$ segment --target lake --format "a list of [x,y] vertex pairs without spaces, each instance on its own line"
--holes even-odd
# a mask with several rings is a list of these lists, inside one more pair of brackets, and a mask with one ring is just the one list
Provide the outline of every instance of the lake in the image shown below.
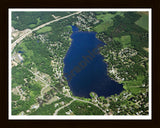
[[64,59],[64,65],[65,63],[64,70],[64,74],[67,79],[68,83],[69,86],[74,96],[84,97],[88,98],[90,92],[94,92],[98,94],[98,96],[103,96],[107,97],[111,95],[118,94],[123,91],[123,85],[116,82],[110,78],[107,74],[107,65],[103,60],[103,56],[99,54],[98,47],[105,45],[105,44],[96,38],[96,33],[94,32],[87,32],[79,31],[77,27],[76,26],[72,26],[72,30],[73,32],[71,36],[72,42],[70,47]]

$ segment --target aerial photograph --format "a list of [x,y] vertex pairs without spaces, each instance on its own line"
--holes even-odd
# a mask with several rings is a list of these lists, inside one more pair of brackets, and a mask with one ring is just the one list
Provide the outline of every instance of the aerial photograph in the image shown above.
[[103,118],[114,116],[138,116],[148,116],[150,103],[149,98],[150,93],[149,88],[149,54],[150,50],[149,43],[149,11],[137,10],[133,11],[97,10],[62,10],[58,9],[53,10],[19,9],[15,10],[10,8],[10,44],[9,42],[10,50],[10,72],[9,111],[11,116],[18,117],[47,116],[55,118],[59,116],[68,117],[89,116],[103,116]]

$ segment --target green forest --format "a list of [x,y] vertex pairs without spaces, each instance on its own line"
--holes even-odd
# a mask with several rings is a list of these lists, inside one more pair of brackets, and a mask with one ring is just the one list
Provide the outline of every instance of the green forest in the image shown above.
[[12,25],[15,29],[22,30],[29,28],[32,29],[40,25],[55,19],[52,15],[57,16],[58,16],[62,17],[70,14],[74,12],[57,12],[59,11],[55,12],[34,12],[30,11],[32,12],[12,12]]

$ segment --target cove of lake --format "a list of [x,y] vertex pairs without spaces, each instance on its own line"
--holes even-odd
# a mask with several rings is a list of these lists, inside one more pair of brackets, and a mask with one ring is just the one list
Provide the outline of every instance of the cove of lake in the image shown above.
[[[87,32],[79,31],[77,27],[76,26],[72,26],[72,30],[73,32],[71,36],[72,42],[70,47],[64,59],[64,65],[65,63],[64,70],[64,74],[68,81],[68,84],[74,96],[84,97],[88,98],[90,92],[94,92],[98,94],[98,96],[103,96],[107,97],[111,95],[118,94],[123,91],[123,85],[116,82],[110,78],[107,74],[107,65],[103,60],[103,56],[99,54],[98,47],[99,45],[103,46],[105,44],[96,38],[96,33],[94,32]],[[95,51],[94,54],[90,55]]]

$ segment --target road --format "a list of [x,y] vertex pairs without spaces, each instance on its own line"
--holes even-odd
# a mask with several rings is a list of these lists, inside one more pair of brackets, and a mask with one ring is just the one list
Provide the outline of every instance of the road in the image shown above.
[[56,110],[53,115],[57,115],[60,110],[68,106],[73,102],[77,100],[83,102],[91,104],[97,107],[102,111],[106,114],[104,115],[107,115],[106,111],[105,111],[100,107],[99,106],[94,104],[94,103],[87,101],[79,99],[73,97],[69,97],[73,99],[72,101],[71,101],[67,104],[57,109]]
[[[69,105],[74,101],[76,100],[87,103],[91,104],[97,107],[102,111],[106,114],[105,115],[107,114],[106,111],[105,112],[102,108],[95,104],[91,102],[79,99],[71,96],[67,96],[62,93],[58,91],[59,93],[69,98],[72,98],[73,100],[67,104],[57,109],[53,115],[55,115],[59,112],[58,111]],[[42,94],[43,89],[44,89],[49,86],[49,83],[47,82],[41,77],[35,73],[33,72],[29,69],[27,70],[29,71],[36,76],[40,78],[40,81],[44,83],[45,84],[47,85],[43,88],[42,87],[41,93],[42,98],[43,96],[43,92]],[[53,86],[56,90],[57,90],[57,88]],[[27,68],[26,67],[26,69],[27,69]],[[52,80],[52,82],[53,82],[53,81]]]
[[20,41],[21,41],[27,36],[32,33],[32,30],[30,30],[24,34],[11,44],[11,51],[13,51],[13,50],[18,43],[20,43]]
[[[47,82],[45,81],[47,80],[45,80],[40,76],[35,73],[29,69],[27,70],[29,71],[34,75],[39,78],[39,80],[43,83],[44,83],[45,86],[41,89],[41,94],[42,100],[44,95],[43,94],[43,90],[47,88],[47,87],[51,85]],[[27,69],[26,66],[25,68]],[[23,67],[24,67],[24,66],[23,65]]]
[[56,110],[53,115],[57,115],[59,111],[65,107],[69,106],[71,103],[75,101],[75,99],[74,99],[67,104],[57,109]]
[[[58,90],[54,85],[53,88],[55,88],[58,92],[66,97],[74,99],[67,104],[57,109],[56,110],[53,115],[55,115],[59,112],[58,111],[71,104],[72,102],[77,100],[83,102],[91,104],[97,107],[102,111],[106,114],[104,115],[107,115],[106,111],[105,111],[100,107],[98,105],[91,102],[79,99],[71,96],[67,96],[63,94],[63,93],[58,91]],[[40,81],[47,85],[47,86],[47,88],[50,84],[46,81],[40,76],[35,73],[29,69],[27,70],[29,71],[36,76],[40,78]],[[43,97],[42,91],[43,89],[41,91],[41,96]],[[46,86],[44,87],[45,89],[46,87]],[[25,68],[27,69],[26,66]]]
[[50,23],[56,22],[60,20],[64,19],[77,14],[81,13],[81,11],[77,11],[79,12],[73,13],[71,14],[57,19],[55,20],[50,21],[35,28],[31,30],[30,30],[24,34],[15,41],[13,42],[11,47],[11,51],[13,51],[13,50],[17,44],[21,42],[23,39],[34,31],[38,31],[37,30],[42,28],[46,26],[47,25],[52,24]]
[[97,107],[102,111],[106,114],[105,115],[107,114],[106,111],[105,112],[102,108],[95,104],[91,102],[79,99],[72,97],[75,101],[76,100],[87,103],[91,104]]

